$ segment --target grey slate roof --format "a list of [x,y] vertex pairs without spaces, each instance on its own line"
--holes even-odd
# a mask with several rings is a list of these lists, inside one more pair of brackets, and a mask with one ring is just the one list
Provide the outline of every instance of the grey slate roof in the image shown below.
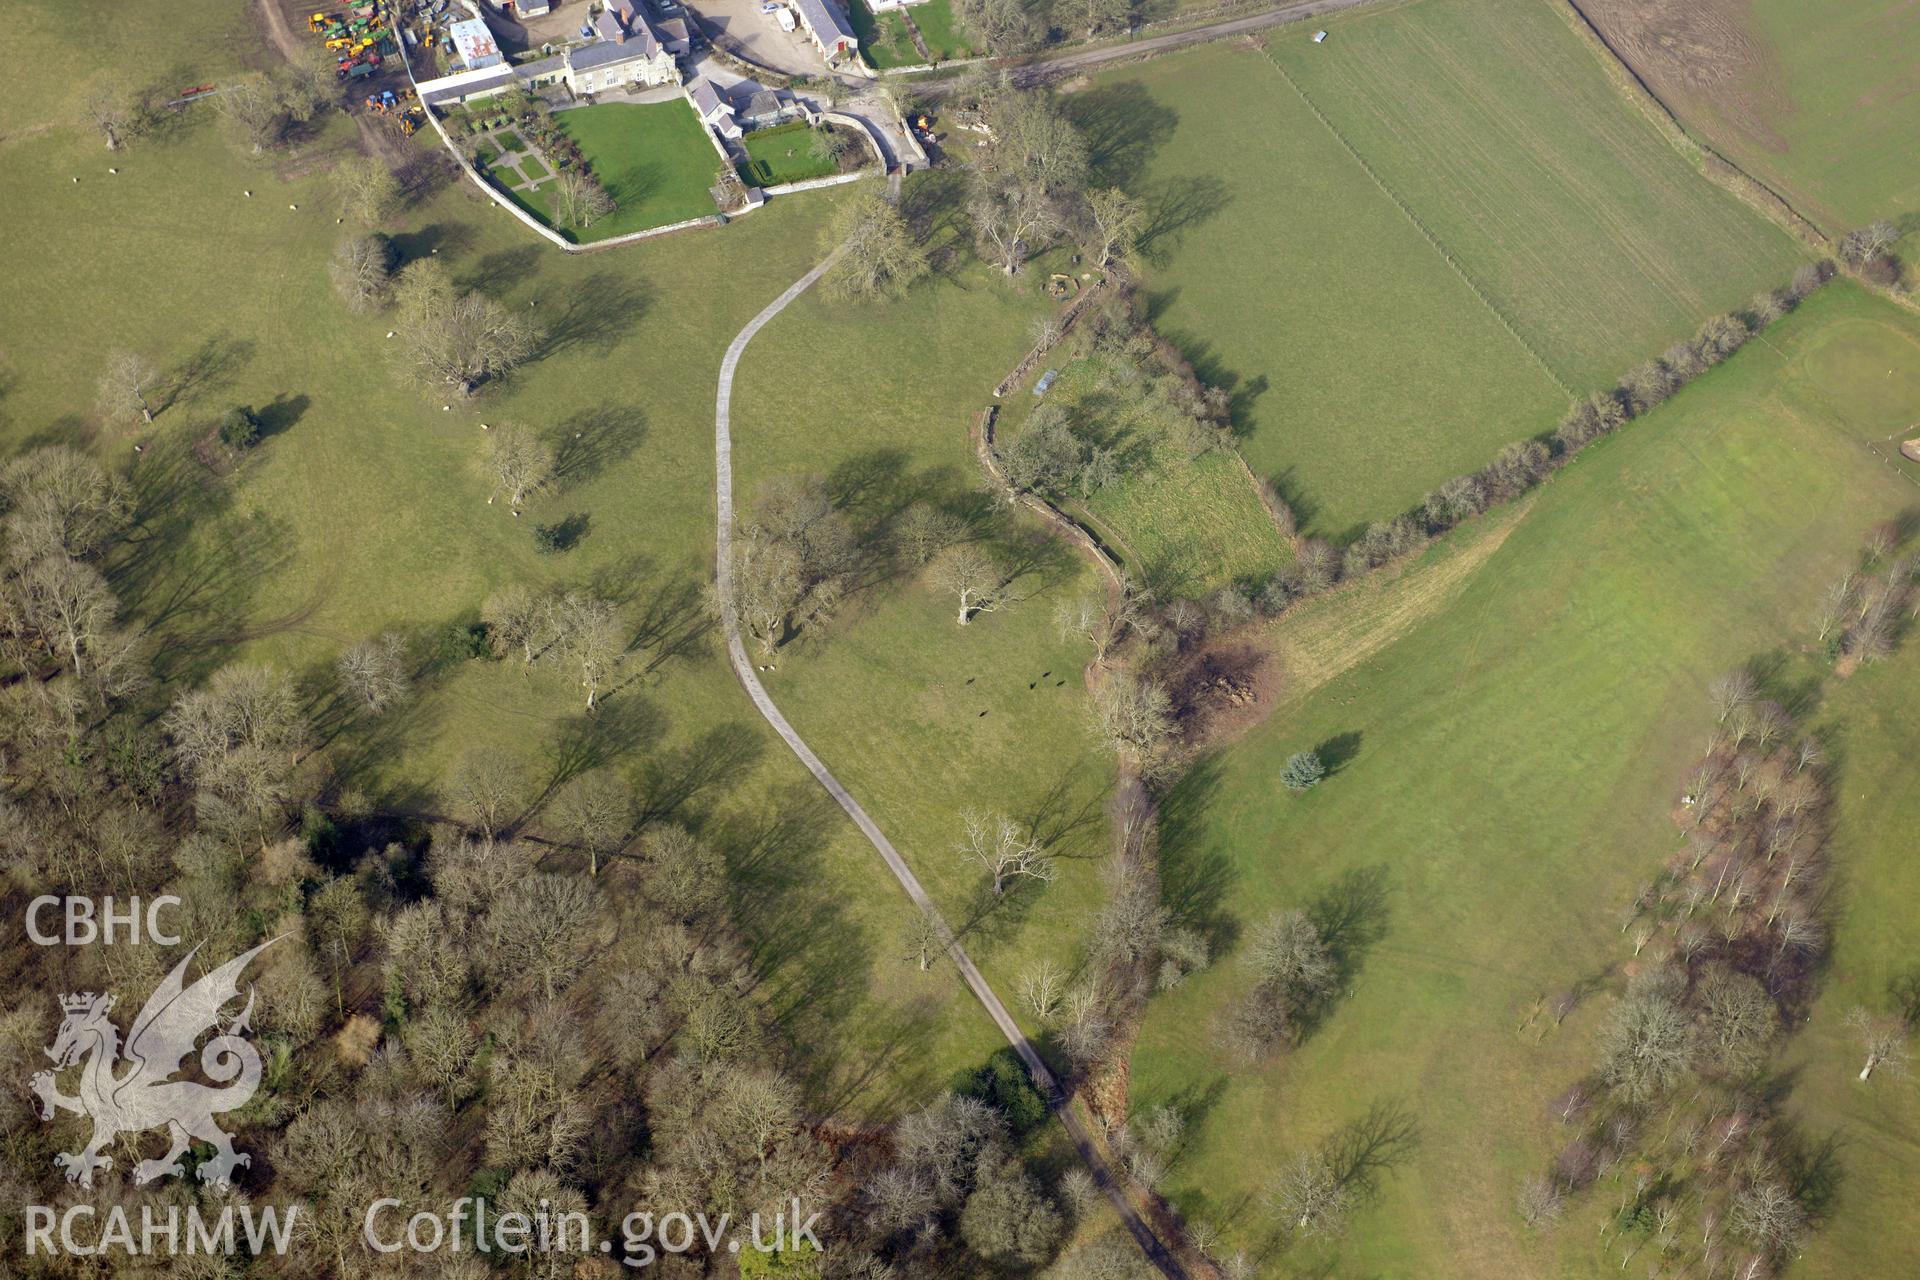
[[712,83],[703,76],[693,82],[689,90],[693,103],[704,120],[718,110],[731,111],[731,104],[720,97]]
[[425,102],[431,105],[454,101],[512,84],[517,78],[515,71],[509,67],[502,67],[497,74],[468,81],[441,89],[431,90],[423,96]]
[[564,55],[557,54],[550,57],[518,65],[514,68],[520,76],[527,79],[534,79],[559,73],[564,67]]
[[857,45],[857,38],[839,7],[828,0],[793,0],[802,18],[821,43],[833,43],[837,38],[853,45]]
[[[637,0],[623,0],[628,13],[624,23],[613,10],[622,0],[609,0],[608,4],[594,19],[594,25],[603,42],[618,45],[624,36],[628,44],[637,42],[641,50],[641,56],[651,58],[660,51],[660,42]],[[580,63],[576,56],[575,66],[589,65]]]
[[571,51],[572,66],[577,70],[587,70],[630,61],[650,59],[658,50],[657,44],[652,51],[647,51],[641,43],[633,41],[624,44],[602,40]]
[[748,101],[744,114],[752,118],[757,118],[775,115],[781,111],[784,105],[783,99],[776,91],[763,89],[752,94]]

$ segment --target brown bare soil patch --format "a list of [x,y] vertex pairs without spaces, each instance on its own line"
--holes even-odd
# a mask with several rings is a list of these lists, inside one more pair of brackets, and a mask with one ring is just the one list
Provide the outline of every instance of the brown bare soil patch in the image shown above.
[[1704,109],[1729,128],[1770,151],[1785,151],[1786,142],[1767,122],[1785,115],[1791,108],[1780,69],[1769,47],[1751,28],[1749,0],[1576,0],[1578,8],[1653,92],[1677,110]]
[[1283,688],[1283,669],[1271,651],[1244,631],[1212,638],[1186,655],[1165,674],[1169,691],[1182,718],[1185,739],[1190,747],[1215,746],[1236,738],[1266,717]]

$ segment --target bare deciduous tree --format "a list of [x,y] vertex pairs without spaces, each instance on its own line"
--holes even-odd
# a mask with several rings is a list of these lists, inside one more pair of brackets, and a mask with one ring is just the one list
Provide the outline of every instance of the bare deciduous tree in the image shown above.
[[462,757],[454,771],[451,788],[455,811],[462,821],[488,840],[500,833],[526,803],[526,777],[516,758],[507,751],[493,748],[480,748]]
[[848,298],[898,297],[928,272],[928,255],[899,211],[878,191],[866,190],[840,212],[834,224],[834,239],[846,249],[827,284],[836,295]]
[[132,352],[115,350],[108,355],[98,386],[98,404],[103,416],[113,421],[125,422],[136,418],[150,424],[162,406],[156,407],[160,383],[160,373],[152,363]]
[[436,260],[424,259],[407,266],[396,279],[393,291],[397,309],[396,335],[399,340],[399,358],[412,374],[429,387],[457,389],[463,396],[472,394],[486,380],[500,376],[533,355],[539,344],[538,332],[527,318],[485,295],[459,290]]
[[344,218],[368,226],[376,225],[392,212],[401,195],[400,183],[384,161],[374,155],[353,155],[337,163],[331,174],[332,183]]
[[1015,274],[1028,257],[1045,245],[1062,226],[1054,199],[1037,181],[986,174],[980,178],[967,208],[982,252],[1008,275]]
[[958,625],[967,626],[975,615],[999,609],[1007,583],[1005,573],[988,552],[977,544],[963,543],[949,548],[937,557],[931,567],[931,576],[937,587],[958,597]]
[[385,237],[373,233],[345,237],[337,244],[329,264],[329,274],[336,293],[355,310],[371,310],[383,304],[391,287],[392,245]]
[[552,446],[528,429],[515,425],[508,425],[491,432],[488,460],[496,482],[496,492],[487,499],[490,506],[501,491],[508,496],[510,509],[517,515],[527,497],[550,483],[555,471],[556,457]]
[[1889,1073],[1904,1076],[1910,1071],[1908,1024],[1901,1019],[1876,1016],[1861,1007],[1849,1012],[1847,1023],[1857,1034],[1866,1059],[1857,1079],[1867,1081],[1876,1069],[1884,1069]]
[[1022,1001],[1035,1018],[1043,1022],[1050,1021],[1060,1010],[1066,977],[1051,960],[1043,960],[1022,974],[1020,992]]
[[1125,674],[1114,674],[1098,687],[1093,705],[1096,725],[1107,741],[1145,777],[1163,772],[1175,728],[1171,698],[1157,681]]
[[520,652],[524,666],[530,666],[553,637],[553,603],[545,596],[521,584],[510,584],[489,595],[481,606],[481,619],[487,628],[489,644],[496,656],[503,657],[516,650]]
[[634,801],[631,791],[607,769],[589,771],[567,783],[556,798],[551,820],[564,838],[589,852],[589,874],[596,877],[602,860],[620,851],[633,833]]
[[616,206],[613,197],[592,174],[580,167],[561,171],[550,186],[552,208],[556,222],[565,227],[583,230],[612,213]]
[[1117,260],[1124,261],[1131,255],[1145,225],[1145,209],[1138,200],[1118,188],[1104,188],[1090,193],[1088,200],[1088,213],[1094,227],[1096,256],[1098,266],[1107,267]]
[[374,715],[379,715],[405,697],[409,682],[406,667],[406,649],[404,639],[396,633],[388,632],[376,638],[360,641],[343,652],[337,666],[343,692]]
[[582,687],[586,692],[586,710],[594,711],[601,687],[624,657],[627,638],[620,623],[617,609],[611,602],[579,592],[569,592],[554,604],[552,616],[557,646],[576,666]]
[[1289,1231],[1303,1235],[1333,1236],[1343,1232],[1352,1203],[1352,1194],[1324,1154],[1300,1155],[1283,1168],[1267,1186],[1264,1197],[1269,1208]]
[[1752,675],[1743,669],[1727,673],[1711,682],[1708,689],[1709,700],[1717,722],[1724,724],[1737,712],[1749,706],[1758,694]]
[[124,84],[110,81],[95,85],[85,93],[82,104],[86,119],[101,132],[107,149],[116,150],[135,132],[142,114],[141,105]]
[[990,875],[992,893],[999,897],[1015,879],[1028,878],[1044,883],[1051,882],[1055,876],[1054,862],[1043,844],[1007,816],[969,811],[963,815],[964,835],[959,848],[965,860],[980,864]]

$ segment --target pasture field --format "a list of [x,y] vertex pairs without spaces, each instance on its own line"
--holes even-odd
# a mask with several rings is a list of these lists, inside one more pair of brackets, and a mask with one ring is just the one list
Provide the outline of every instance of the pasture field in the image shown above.
[[1693,331],[1710,314],[1741,308],[1756,290],[1782,285],[1801,259],[1789,237],[1696,172],[1613,87],[1591,53],[1551,8],[1525,0],[1421,2],[1345,26],[1323,46],[1292,32],[1269,40],[1270,54],[1434,236],[1566,384],[1582,392],[1599,387]]
[[[21,0],[8,6],[6,22],[10,49],[32,53],[11,58],[7,75],[0,78],[0,139],[22,137],[50,127],[91,129],[84,119],[83,103],[91,89],[109,86],[167,99],[237,68],[259,68],[274,57],[253,35],[253,13],[247,0],[196,0],[184,5],[134,5],[110,23],[76,22],[72,7],[57,0]],[[105,154],[104,142],[96,141],[96,148]]]
[[[1023,969],[1044,956],[1067,970],[1103,893],[1095,864],[1106,848],[1104,805],[1114,765],[1088,729],[1083,644],[1061,642],[1052,615],[1056,601],[1100,588],[1092,567],[1027,521],[1011,522],[980,484],[967,424],[1030,343],[1030,323],[1053,309],[1028,273],[1010,282],[996,271],[970,266],[922,286],[899,302],[840,302],[815,289],[763,329],[740,363],[733,396],[736,494],[744,514],[760,486],[780,475],[809,474],[824,478],[858,525],[878,526],[912,502],[927,501],[964,515],[1020,571],[1005,607],[957,626],[955,600],[914,575],[875,583],[851,597],[820,643],[801,642],[762,677],[775,701],[901,850],[1011,1008]],[[997,903],[984,893],[984,873],[956,851],[967,809],[1006,813],[1044,836],[1059,858],[1056,883],[1026,886]],[[881,958],[933,991],[952,985],[951,971],[920,976],[900,957]]]
[[[1292,550],[1255,494],[1241,463],[1230,451],[1215,450],[1192,459],[1167,436],[1179,427],[1155,421],[1153,414],[1166,408],[1156,396],[1123,411],[1116,409],[1102,370],[1109,357],[1079,356],[1064,348],[1053,353],[1059,369],[1045,399],[1062,407],[1070,420],[1095,426],[1110,448],[1145,454],[1121,481],[1086,499],[1068,498],[1064,509],[1095,531],[1139,582],[1152,583],[1159,595],[1201,598],[1223,585],[1258,586],[1292,561]],[[1002,450],[1023,430],[1039,400],[1030,391],[1041,370],[1004,401],[996,430]]]
[[1913,139],[1920,130],[1920,27],[1905,0],[1833,0],[1814,9],[1790,0],[1718,0],[1679,7],[1642,0],[1583,0],[1582,7],[1612,45],[1688,127],[1784,196],[1826,232],[1835,234],[1884,216],[1909,229],[1920,208],[1920,166],[1915,163]]
[[[352,143],[343,121],[294,154],[244,159],[201,112],[166,137],[127,148],[109,179],[92,136],[56,129],[0,143],[8,225],[34,227],[40,251],[17,261],[0,305],[0,448],[75,442],[128,469],[143,499],[147,559],[115,582],[133,614],[158,629],[163,695],[232,660],[261,659],[322,682],[345,644],[394,628],[428,651],[506,581],[593,586],[627,600],[638,643],[622,685],[590,721],[567,674],[466,659],[442,663],[403,711],[333,742],[343,785],[388,811],[441,812],[447,775],[462,751],[492,744],[520,754],[535,789],[596,761],[632,778],[637,792],[716,839],[740,876],[739,906],[815,1103],[823,1113],[877,1117],[922,1099],[998,1045],[994,1029],[948,974],[922,978],[900,961],[909,922],[902,897],[859,839],[745,703],[714,641],[702,594],[711,575],[713,392],[721,352],[741,325],[811,264],[838,197],[786,201],[738,224],[581,259],[559,254],[465,186],[440,187],[406,210],[390,228],[407,259],[435,255],[461,281],[535,313],[550,335],[542,357],[465,405],[422,394],[396,378],[385,357],[386,316],[351,314],[332,297],[325,268],[339,229],[325,171]],[[549,436],[561,454],[561,484],[517,520],[490,497],[481,424],[519,423]],[[117,347],[142,352],[184,387],[177,402],[136,432],[97,429],[92,405],[100,355]],[[267,436],[231,477],[214,477],[188,451],[232,404],[252,404],[268,422]],[[558,556],[537,555],[530,526],[572,520],[585,528],[576,548]]]
[[1307,108],[1258,51],[1223,43],[1105,74],[1066,102],[1087,133],[1100,179],[1132,189],[1147,205],[1145,290],[1155,327],[1187,355],[1204,381],[1234,392],[1243,453],[1257,474],[1274,482],[1310,534],[1340,537],[1410,506],[1447,478],[1478,467],[1505,443],[1549,426],[1564,406],[1561,391]]
[[[1589,1068],[1610,994],[1585,1001],[1556,1032],[1522,1031],[1534,1000],[1616,971],[1627,955],[1616,913],[1678,837],[1668,818],[1682,769],[1698,750],[1707,682],[1724,669],[1768,657],[1788,687],[1812,676],[1810,608],[1833,575],[1852,564],[1866,524],[1915,504],[1914,466],[1895,467],[1867,448],[1896,420],[1920,416],[1920,383],[1861,383],[1835,355],[1870,343],[1879,357],[1920,352],[1920,325],[1850,286],[1836,285],[1661,409],[1583,454],[1526,504],[1463,527],[1395,578],[1372,578],[1293,612],[1275,626],[1289,689],[1271,720],[1224,753],[1202,760],[1168,800],[1165,862],[1170,897],[1241,932],[1273,909],[1335,902],[1378,928],[1349,993],[1296,1052],[1255,1066],[1230,1054],[1210,1029],[1243,987],[1244,963],[1233,954],[1152,1006],[1134,1060],[1134,1106],[1185,1100],[1197,1127],[1165,1186],[1180,1207],[1281,1266],[1257,1193],[1277,1165],[1383,1101],[1416,1113],[1419,1141],[1342,1243],[1337,1265],[1301,1244],[1284,1257],[1288,1272],[1364,1275],[1591,1277],[1599,1268],[1594,1229],[1617,1194],[1604,1182],[1560,1228],[1536,1235],[1521,1230],[1512,1205],[1519,1182],[1545,1165],[1557,1137],[1548,1102]],[[1851,887],[1827,1000],[1796,1048],[1809,1062],[1795,1090],[1817,1122],[1844,1122],[1842,1208],[1811,1252],[1831,1276],[1895,1271],[1906,1244],[1897,1223],[1915,1176],[1912,1095],[1851,1093],[1852,1051],[1830,1010],[1870,990],[1911,953],[1898,923],[1913,911],[1907,703],[1920,653],[1910,649],[1839,688],[1807,720],[1840,731],[1841,875]],[[1287,755],[1319,743],[1337,763],[1327,782],[1297,797],[1276,783]]]
[[1879,1073],[1866,1085],[1855,1079],[1863,1058],[1845,1016],[1859,1006],[1887,1015],[1896,1007],[1888,988],[1898,979],[1914,975],[1916,963],[1911,924],[1920,896],[1920,870],[1912,856],[1912,834],[1920,820],[1920,791],[1912,785],[1912,764],[1920,755],[1920,731],[1912,708],[1920,704],[1920,662],[1910,653],[1859,673],[1833,692],[1825,713],[1845,729],[1846,770],[1838,804],[1835,855],[1846,882],[1836,922],[1832,964],[1824,991],[1786,1064],[1804,1081],[1794,1098],[1802,1123],[1814,1134],[1841,1133],[1844,1181],[1832,1221],[1814,1237],[1794,1273],[1818,1280],[1845,1280],[1888,1268],[1889,1224],[1905,1221],[1920,1194],[1920,1092],[1911,1081]]

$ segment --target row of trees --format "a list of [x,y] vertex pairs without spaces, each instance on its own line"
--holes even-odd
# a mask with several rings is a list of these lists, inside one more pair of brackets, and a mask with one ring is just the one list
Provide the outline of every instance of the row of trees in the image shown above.
[[[1594,1073],[1555,1102],[1557,1117],[1575,1131],[1549,1170],[1522,1187],[1518,1208],[1529,1225],[1545,1225],[1559,1216],[1568,1197],[1611,1175],[1620,1195],[1605,1230],[1626,1260],[1650,1248],[1664,1261],[1756,1278],[1774,1274],[1795,1253],[1831,1190],[1831,1171],[1810,1162],[1770,1075],[1774,1051],[1790,1027],[1806,1019],[1827,938],[1829,799],[1825,749],[1819,738],[1799,732],[1784,706],[1766,697],[1750,673],[1739,669],[1712,682],[1706,752],[1687,776],[1679,807],[1683,846],[1622,912],[1620,930],[1631,938],[1634,976],[1606,1022]],[[1861,1034],[1864,1081],[1880,1067],[1905,1068],[1906,1018],[1918,1009],[1890,1019],[1857,1010],[1851,1020]],[[1894,550],[1884,528],[1874,530],[1864,560],[1871,566]],[[1556,1021],[1577,1005],[1571,994],[1552,1002]],[[1913,577],[1910,563],[1893,575],[1904,585]]]

